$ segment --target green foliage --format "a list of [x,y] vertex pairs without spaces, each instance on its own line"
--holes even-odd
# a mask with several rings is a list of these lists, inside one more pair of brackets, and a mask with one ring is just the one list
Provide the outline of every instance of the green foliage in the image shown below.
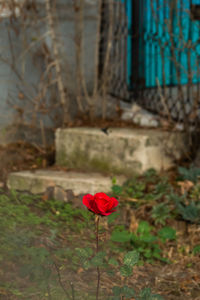
[[141,198],[144,196],[144,192],[146,187],[146,183],[141,181],[138,181],[136,177],[133,178],[128,180],[121,186],[115,183],[112,187],[112,191],[114,196],[121,196],[135,198]]
[[106,255],[106,252],[102,251],[98,252],[91,260],[91,264],[96,267],[99,267],[103,265],[104,259]]
[[200,201],[200,184],[196,184],[192,189],[190,194],[190,198],[195,202]]
[[119,216],[121,214],[119,212],[115,212],[111,214],[107,217],[108,223],[109,224],[113,223]]
[[140,291],[138,296],[136,293],[133,289],[127,286],[119,287],[121,286],[116,286],[112,288],[113,296],[111,299],[112,300],[119,300],[123,299],[123,297],[128,300],[128,299],[132,299],[134,296],[134,299],[139,300],[164,300],[164,298],[160,295],[156,294],[152,294],[152,292],[150,288],[145,288]]
[[123,190],[122,186],[116,185],[116,184],[112,186],[112,191],[114,195],[114,196],[118,196],[122,195],[123,191]]
[[180,177],[179,175],[179,180],[188,180],[193,182],[196,183],[198,178],[200,175],[200,168],[192,167],[188,169],[183,167],[179,167],[178,170]]
[[196,245],[193,249],[193,251],[192,251],[194,255],[200,254],[200,245]]
[[167,241],[168,240],[175,240],[176,238],[176,230],[168,226],[167,226],[165,227],[164,227],[158,231],[158,235],[163,243]]
[[166,221],[169,217],[170,219],[170,210],[167,204],[165,203],[160,203],[160,204],[153,206],[152,211],[152,217],[155,221],[155,225],[159,224],[164,225],[166,224]]
[[125,285],[125,286],[122,287],[118,286],[114,286],[112,290],[114,296],[110,299],[115,300],[121,300],[123,296],[124,297],[127,299],[129,299],[135,296],[135,292],[134,289],[131,288]]
[[153,229],[152,225],[151,227],[147,221],[141,221],[139,224],[137,231],[138,233],[145,236],[145,235],[149,235],[152,229]]
[[151,168],[147,170],[143,175],[145,181],[149,183],[155,183],[157,181],[158,177],[158,175],[155,169]]
[[111,240],[115,242],[121,242],[119,243],[129,242],[131,240],[132,234],[126,230],[117,230],[119,229],[113,231],[111,236]]
[[158,200],[160,199],[170,192],[171,188],[170,184],[169,186],[168,178],[164,177],[155,185],[155,189],[153,195],[154,193],[154,200]]
[[113,258],[111,258],[110,260],[109,258],[108,264],[115,266],[118,266],[119,264],[117,260]]
[[139,253],[135,250],[131,251],[129,251],[129,252],[125,254],[123,262],[124,263],[121,267],[120,270],[121,276],[128,277],[132,275],[133,266],[134,266],[138,263],[139,259]]
[[93,252],[94,251],[90,248],[75,248],[75,249],[77,256],[83,259],[87,259],[92,256]]
[[[168,181],[168,178],[166,177],[159,178],[155,170],[153,169],[148,169],[150,170],[146,171],[142,177],[134,177],[130,179],[129,179],[121,186],[116,184],[116,181],[113,181],[112,191],[114,196],[118,196],[128,198],[132,198],[139,199],[143,200],[142,203],[145,201],[155,201],[165,197],[171,191],[171,187]],[[148,191],[148,187],[149,183],[151,187],[153,183],[154,185],[154,190],[152,191],[153,190]],[[138,205],[142,204],[138,201],[137,205]]]
[[188,221],[192,223],[200,224],[200,202],[198,201],[194,202],[196,201],[191,200],[186,196],[188,195],[179,196],[175,194],[173,194],[172,193],[171,198],[174,202],[178,213],[183,219],[183,220]]
[[111,236],[111,240],[119,243],[123,243],[123,246],[130,245],[135,249],[137,253],[141,254],[141,259],[151,263],[155,260],[160,260],[164,262],[168,262],[169,261],[162,256],[162,251],[159,246],[158,241],[162,242],[166,242],[166,239],[170,240],[175,239],[176,231],[170,227],[166,227],[159,231],[159,235],[155,235],[151,232],[155,229],[145,221],[141,221],[135,234],[123,229],[121,230],[118,229],[113,231]]
[[126,277],[128,277],[132,275],[133,269],[131,266],[127,265],[122,265],[120,268],[120,272],[121,276]]
[[77,208],[74,208],[71,203],[67,203],[56,200],[52,199],[54,200],[50,200],[43,202],[39,202],[38,205],[41,208],[46,212],[49,211],[49,215],[55,219],[55,220],[62,221],[69,225],[73,223],[74,219],[82,221],[81,222],[81,223],[76,221],[73,225],[72,229],[76,230],[80,230],[86,227],[91,221],[93,216],[92,215],[89,211]]
[[133,178],[128,180],[124,183],[123,188],[124,194],[132,198],[142,198],[144,196],[144,192],[146,187],[146,184],[144,182],[140,181],[137,180],[137,178]]
[[[10,265],[12,265],[13,269],[17,266],[16,274],[12,271],[17,280],[16,286],[15,290],[22,294],[21,299],[30,299],[28,289],[25,297],[25,290],[21,291],[17,286],[18,282],[26,280],[27,287],[32,289],[32,293],[37,292],[38,298],[42,299],[47,290],[48,282],[51,282],[52,295],[56,291],[55,299],[64,299],[62,290],[55,275],[54,260],[58,260],[60,264],[65,265],[65,261],[70,259],[72,269],[73,265],[72,259],[74,252],[65,248],[62,248],[61,243],[64,239],[59,239],[60,234],[66,234],[66,239],[71,239],[72,235],[65,232],[78,232],[86,227],[91,222],[93,217],[88,211],[72,207],[70,203],[63,203],[54,200],[48,201],[43,201],[40,196],[31,195],[27,193],[19,193],[15,191],[5,194],[4,190],[0,194],[0,262],[5,270],[10,270]],[[92,249],[85,247],[83,253],[86,257],[93,254]],[[48,251],[49,245],[52,247],[53,255]],[[86,267],[88,259],[85,258],[84,266]],[[9,288],[9,292],[14,293],[14,289]],[[76,263],[81,259],[77,256]],[[5,278],[8,276],[5,271]],[[34,284],[38,288],[34,289]],[[81,255],[81,251],[77,252]]]
[[132,266],[132,267],[136,265],[138,263],[139,259],[139,253],[137,251],[133,250],[134,251],[131,251],[127,253],[126,254],[124,257],[124,264],[128,266]]
[[133,246],[141,255],[145,260],[151,263],[156,259],[160,260],[164,262],[168,262],[167,261],[166,259],[162,257],[162,251],[159,246],[158,243],[158,236],[156,236],[152,233],[153,227],[149,225],[149,223],[145,221],[141,221],[138,226],[137,233],[132,235],[131,243]]
[[152,293],[150,288],[145,288],[140,292],[139,297],[136,297],[136,300],[163,300],[163,297],[161,295],[153,294]]

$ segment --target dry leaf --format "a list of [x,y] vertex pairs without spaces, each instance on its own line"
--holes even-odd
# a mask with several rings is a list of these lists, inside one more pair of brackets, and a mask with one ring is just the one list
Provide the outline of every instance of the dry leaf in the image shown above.
[[183,181],[179,181],[178,183],[178,186],[180,186],[181,192],[181,194],[185,194],[185,192],[188,192],[194,185],[195,184],[191,181],[187,180]]
[[134,214],[132,214],[130,218],[130,222],[129,229],[130,232],[134,232],[135,233],[136,232],[138,227],[138,223],[136,218]]
[[84,270],[84,269],[80,267],[77,271],[78,274],[82,273]]
[[18,98],[21,100],[25,99],[24,98],[24,94],[21,92],[18,93]]

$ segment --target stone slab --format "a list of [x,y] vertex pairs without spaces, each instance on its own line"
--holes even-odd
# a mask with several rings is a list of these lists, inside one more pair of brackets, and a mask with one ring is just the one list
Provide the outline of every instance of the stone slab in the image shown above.
[[[103,192],[107,193],[111,191],[112,183],[112,178],[108,176],[103,176],[99,174],[95,173],[89,173],[68,172],[60,171],[40,170],[35,171],[28,171],[14,172],[9,174],[7,184],[8,188],[20,191],[28,191],[32,193],[37,194],[48,192],[52,186],[57,197],[62,198],[63,191],[72,191],[74,196],[77,196],[81,194],[88,194],[86,193],[94,194],[98,192]],[[118,182],[121,183],[126,179],[123,177],[118,177]],[[67,200],[66,198],[62,200]]]
[[57,129],[56,134],[56,161],[57,165],[66,166],[70,168],[75,168],[85,170],[108,172],[125,174],[130,175],[136,173],[141,173],[151,168],[153,168],[159,171],[168,169],[174,166],[176,161],[182,158],[187,153],[188,148],[185,135],[180,132],[169,132],[157,129],[138,129],[116,128],[112,128],[108,130],[108,134],[106,134],[97,128],[69,128],[65,129]]

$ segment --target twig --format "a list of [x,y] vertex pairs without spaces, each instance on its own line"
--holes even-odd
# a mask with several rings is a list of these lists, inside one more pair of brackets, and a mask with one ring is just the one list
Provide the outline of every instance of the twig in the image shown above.
[[47,284],[48,298],[50,300],[52,300],[50,286],[49,285],[49,281]]
[[[97,215],[95,216],[96,230],[96,253],[98,253],[99,247],[99,216]],[[98,266],[97,268],[97,281],[96,296],[96,300],[100,299],[99,298],[99,294],[100,280],[100,270]]]
[[57,45],[56,35],[53,17],[52,13],[51,8],[50,0],[45,0],[46,7],[47,19],[50,30],[50,35],[52,40],[52,44],[53,52],[55,63],[55,67],[57,79],[58,89],[60,96],[60,101],[63,108],[64,115],[63,120],[63,125],[67,123],[69,120],[69,113],[68,108],[69,104],[69,100],[65,91],[62,75],[61,69],[61,65],[59,57],[59,53]]
[[46,139],[44,127],[44,124],[42,120],[40,120],[40,125],[42,138],[43,148],[46,149],[46,145],[48,145],[46,143]]
[[168,117],[168,119],[171,123],[171,117],[168,107],[166,103],[166,100],[162,93],[162,92],[159,80],[160,79],[156,78],[157,88],[158,86],[158,91],[160,95],[161,102],[163,105],[165,111]]
[[111,52],[112,46],[113,27],[113,5],[114,5],[112,0],[109,0],[108,4],[109,16],[109,20],[108,37],[106,51],[103,69],[102,75],[101,90],[103,95],[102,108],[102,118],[105,119],[106,115],[107,100],[106,96],[107,88],[109,80],[109,65]]
[[70,284],[72,291],[72,300],[75,300],[75,294],[73,282],[70,282]]
[[53,263],[55,267],[58,277],[59,283],[65,294],[69,299],[71,298],[62,282],[62,281],[59,268],[58,267],[55,262],[54,260]]
[[101,31],[102,7],[102,0],[99,0],[98,7],[98,13],[97,28],[97,32],[95,52],[95,62],[94,64],[95,68],[94,73],[95,71],[94,78],[94,86],[93,93],[93,97],[94,99],[97,93],[98,86],[99,74],[99,52],[101,37]]

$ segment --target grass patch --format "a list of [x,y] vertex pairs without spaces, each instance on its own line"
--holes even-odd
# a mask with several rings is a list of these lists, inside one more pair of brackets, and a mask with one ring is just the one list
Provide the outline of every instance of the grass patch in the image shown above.
[[[0,299],[54,299],[73,299],[73,292],[75,299],[88,299],[95,300],[96,276],[96,267],[100,267],[102,271],[102,282],[100,299],[117,299],[124,296],[131,300],[133,296],[137,299],[144,299],[143,293],[147,295],[145,299],[160,299],[157,293],[163,294],[159,283],[152,285],[152,270],[160,270],[155,271],[158,277],[164,266],[171,269],[178,262],[180,270],[180,274],[184,274],[181,268],[186,268],[188,273],[191,268],[198,267],[200,238],[198,234],[199,218],[198,214],[200,194],[197,169],[192,176],[181,168],[181,173],[172,181],[170,177],[158,175],[154,170],[150,170],[142,176],[131,178],[123,186],[119,186],[114,178],[112,195],[118,198],[120,204],[116,212],[105,218],[101,218],[100,227],[100,252],[95,255],[94,215],[83,208],[75,208],[72,203],[66,203],[54,200],[45,200],[40,196],[35,196],[27,193],[7,192],[0,189],[0,267],[5,272],[0,271]],[[195,292],[198,287],[196,282],[193,290],[190,285],[190,290],[177,288],[178,297],[187,298],[189,294],[195,300]],[[144,282],[148,282],[148,278],[141,280],[136,275],[141,273],[142,268],[146,268],[151,265],[150,271],[144,271],[144,276],[148,276],[152,291],[145,286]],[[169,294],[174,292],[172,287],[166,283],[163,283]],[[193,180],[188,185],[188,178]],[[125,285],[121,286],[122,278]],[[136,283],[134,278],[138,278]]]

